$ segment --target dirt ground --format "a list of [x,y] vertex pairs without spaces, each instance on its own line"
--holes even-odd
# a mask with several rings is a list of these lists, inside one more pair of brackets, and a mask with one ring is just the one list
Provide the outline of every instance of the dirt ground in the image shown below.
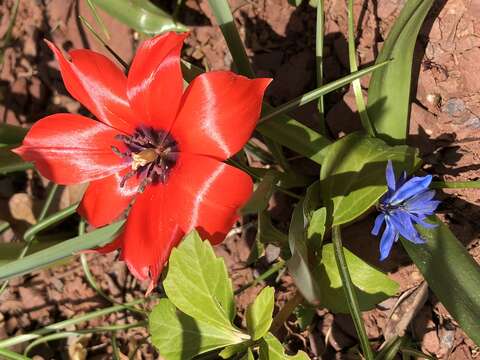
[[[437,0],[422,29],[415,53],[410,139],[412,144],[419,147],[425,162],[424,170],[446,180],[480,180],[480,2],[476,0]],[[41,39],[49,39],[65,50],[72,48],[89,48],[102,52],[102,48],[80,21],[78,14],[95,23],[85,1],[62,0],[22,0],[11,44],[4,50],[4,63],[0,67],[0,119],[6,123],[27,126],[43,116],[57,112],[85,113],[78,103],[69,97],[61,81],[53,56]],[[369,337],[380,344],[385,336],[405,331],[411,340],[411,346],[443,359],[480,359],[480,349],[466,336],[431,292],[424,286],[422,276],[398,246],[388,262],[378,263],[378,240],[367,236],[373,220],[368,218],[345,231],[346,247],[385,271],[401,285],[399,294],[364,314]],[[296,8],[284,0],[229,0],[257,75],[275,78],[266,95],[271,104],[279,105],[315,87],[315,9],[306,4]],[[108,305],[88,284],[77,257],[66,263],[13,280],[0,298],[0,339],[19,334]],[[350,359],[352,347],[357,343],[353,325],[348,316],[333,314],[323,309],[316,311],[310,328],[306,331],[293,318],[279,335],[290,350],[304,349],[312,358],[333,359]],[[13,228],[0,235],[0,242],[18,241],[28,226],[34,223],[46,195],[47,181],[30,172],[0,177],[0,219],[10,222]],[[185,58],[211,70],[232,68],[232,60],[206,0],[187,0],[179,18],[193,29],[184,49]],[[405,0],[357,0],[355,4],[359,61],[361,65],[372,64]],[[480,262],[480,190],[448,190],[438,195],[443,201],[439,213],[476,260]],[[255,232],[255,219],[246,219],[216,251],[225,257],[236,288],[246,283],[265,270],[278,254],[274,249],[253,266],[245,266]],[[344,0],[326,0],[325,81],[330,81],[348,73],[348,58],[346,38],[347,20]],[[138,284],[112,253],[107,256],[89,255],[91,270],[106,293],[121,301],[143,296],[145,284]],[[108,333],[83,338],[77,343],[73,338],[36,347],[31,353],[37,360],[73,357],[76,349],[88,349],[88,359],[110,359],[112,348]],[[331,136],[341,136],[360,127],[352,91],[346,88],[326,96],[327,122]],[[101,11],[102,17],[112,36],[108,44],[126,60],[131,60],[140,37]],[[143,329],[132,329],[118,336],[121,352],[128,355],[147,335]],[[288,273],[268,280],[276,283],[279,306],[295,292]],[[65,188],[55,201],[53,210],[65,207],[80,199],[84,186]],[[279,195],[272,200],[272,212],[279,223],[285,222],[291,212],[291,202]],[[120,313],[81,324],[80,328],[135,321],[130,314]],[[2,0],[0,4],[0,39],[5,33],[14,0]],[[296,111],[296,117],[312,127],[319,127],[313,104]],[[238,297],[239,318],[260,287],[249,288]],[[157,355],[145,343],[135,355],[134,359],[152,359]],[[73,220],[59,229],[67,234],[72,231]],[[313,164],[306,163],[307,172],[317,172]],[[160,0],[160,5],[169,8],[173,2]],[[15,351],[23,351],[23,344],[16,347]],[[365,88],[369,80],[365,78],[361,82]],[[362,241],[352,241],[362,234]],[[401,319],[411,319],[407,325]]]

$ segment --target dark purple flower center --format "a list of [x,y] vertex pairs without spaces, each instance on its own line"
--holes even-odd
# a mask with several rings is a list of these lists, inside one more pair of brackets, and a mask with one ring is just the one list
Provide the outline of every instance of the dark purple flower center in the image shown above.
[[135,175],[143,179],[138,190],[142,192],[149,183],[166,183],[170,172],[175,165],[178,158],[179,151],[177,142],[168,132],[161,130],[156,130],[150,127],[137,128],[133,135],[118,135],[114,138],[124,143],[127,149],[122,152],[117,147],[112,147],[114,152],[131,163],[131,171],[124,176],[121,181],[120,187],[123,187],[128,179]]

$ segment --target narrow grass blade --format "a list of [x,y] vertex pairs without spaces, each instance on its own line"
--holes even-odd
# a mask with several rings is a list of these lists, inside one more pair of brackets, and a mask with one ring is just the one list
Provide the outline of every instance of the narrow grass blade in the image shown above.
[[[323,85],[323,59],[324,37],[324,0],[318,0],[317,6],[316,17],[316,44],[315,48],[316,60],[316,72],[317,86],[320,87]],[[320,120],[320,130],[321,134],[326,135],[325,111],[324,106],[324,100],[323,95],[318,98],[318,108]]]
[[239,34],[235,24],[231,10],[227,1],[225,0],[208,0],[210,6],[219,25],[238,71],[242,74],[251,78],[256,77],[247,55]]
[[[375,132],[368,115],[366,109],[365,102],[363,97],[361,85],[359,79],[355,79],[352,83],[354,93],[358,112],[363,126],[366,131],[369,135],[374,136]],[[358,68],[356,60],[356,51],[355,46],[354,25],[353,0],[348,0],[348,46],[349,58],[350,70],[352,73],[358,71]]]
[[57,261],[73,255],[78,252],[100,246],[112,241],[115,236],[122,227],[124,222],[121,221],[83,235],[72,238],[61,243],[27,256],[23,258],[0,267],[0,281],[2,281],[40,269]]

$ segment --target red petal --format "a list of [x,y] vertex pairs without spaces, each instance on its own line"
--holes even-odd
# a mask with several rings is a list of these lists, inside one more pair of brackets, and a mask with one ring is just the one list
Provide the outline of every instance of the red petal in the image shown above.
[[124,73],[113,62],[103,55],[92,51],[83,49],[70,51],[71,62],[67,60],[59,49],[53,44],[47,41],[47,43],[56,56],[65,86],[71,95],[93,113],[95,117],[104,123],[126,133],[132,133],[135,128],[137,123],[130,107],[126,94],[126,89],[127,79]]
[[182,237],[193,229],[197,229],[204,239],[209,239],[214,245],[222,241],[238,217],[237,211],[250,197],[253,187],[253,183],[248,175],[237,169],[214,159],[196,155],[182,154],[165,185],[149,185],[143,194],[138,196],[130,214],[124,231],[113,246],[122,246],[122,255],[132,273],[141,280],[151,279],[151,287],[157,280],[170,254],[172,248],[178,244]]
[[120,186],[121,179],[132,169],[128,168],[120,172],[109,176],[102,179],[93,181],[88,187],[86,192],[77,210],[80,215],[87,220],[89,224],[95,227],[100,227],[110,223],[121,215],[127,208],[133,198],[137,193],[139,182],[136,176],[132,177],[126,181],[123,187]]
[[186,34],[178,34],[170,32],[165,34],[157,36],[142,43],[138,49],[128,74],[127,91],[129,101],[136,114],[141,122],[157,129],[169,130],[177,112],[183,90],[183,79],[180,64],[180,53]]
[[33,162],[41,174],[50,180],[60,184],[74,184],[98,179],[113,174],[129,165],[113,152],[111,146],[117,146],[120,150],[124,144],[113,139],[120,132],[101,123],[79,115],[69,114],[54,114],[37,121],[32,127],[23,141],[23,145],[13,150],[25,160]]
[[194,79],[183,96],[181,108],[172,129],[172,134],[179,143],[180,151],[212,156],[222,160],[228,158],[240,150],[248,140],[254,129],[260,114],[262,101],[265,90],[271,80],[262,78],[251,80],[228,71],[207,72]]

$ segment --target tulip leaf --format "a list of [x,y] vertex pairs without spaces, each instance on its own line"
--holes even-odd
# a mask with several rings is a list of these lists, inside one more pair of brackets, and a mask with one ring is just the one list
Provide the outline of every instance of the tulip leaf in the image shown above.
[[251,346],[255,343],[252,340],[248,341],[237,344],[227,346],[218,354],[221,358],[226,359],[230,358],[235,355],[240,354],[244,352]]
[[285,350],[279,340],[275,336],[269,333],[260,341],[260,345],[259,358],[261,360],[309,360],[308,356],[304,351],[300,351],[295,355],[291,356],[285,354]]
[[198,320],[213,326],[221,327],[230,330],[235,329],[231,323],[235,315],[235,309],[232,285],[223,259],[215,256],[212,247],[208,241],[202,241],[197,232],[193,231],[185,237],[179,246],[173,249],[169,261],[168,273],[163,283],[166,294],[172,303],[182,312]]
[[[318,207],[319,195],[319,183],[317,182],[308,188],[305,198],[300,201],[294,209],[290,225],[288,238],[290,249],[292,255],[287,261],[288,270],[294,279],[296,285],[306,300],[313,304],[318,304],[321,297],[321,291],[318,279],[318,266],[316,266],[315,249],[319,249],[321,245],[321,238],[311,239],[308,238],[308,229],[311,218],[315,208]],[[316,221],[321,221],[321,219],[316,219]],[[325,208],[323,211],[326,216]]]
[[[352,281],[357,293],[360,309],[363,311],[371,309],[380,302],[397,293],[399,287],[397,283],[389,278],[385,274],[371,266],[344,247],[343,250]],[[335,259],[334,249],[332,244],[327,244],[322,247],[322,256],[318,273],[319,285],[321,289],[321,305],[334,312],[349,313],[348,305],[342,287],[342,282]]]
[[32,254],[4,265],[0,266],[0,281],[2,281],[40,269],[60,260],[64,259],[81,251],[104,245],[114,239],[123,225],[124,221],[121,221],[88,233],[64,241],[58,244]]
[[267,209],[269,201],[273,193],[275,185],[277,181],[278,176],[278,172],[273,170],[274,171],[268,171],[263,177],[261,181],[257,186],[254,192],[247,203],[243,207],[240,211],[242,215],[252,214],[256,214],[256,213]]
[[244,334],[221,327],[216,326],[191,317],[177,310],[169,299],[160,299],[159,303],[155,306],[149,316],[149,326],[153,344],[158,350],[161,357],[167,360],[177,360],[190,359],[200,354],[230,345],[241,343],[245,341]]
[[437,218],[431,217],[432,221],[438,225],[432,229],[427,229],[421,226],[416,227],[427,243],[417,245],[401,239],[402,244],[423,275],[438,299],[443,304],[465,332],[476,344],[480,346],[480,323],[478,319],[480,312],[480,266],[473,260],[471,256],[446,225]]
[[[266,245],[268,244],[272,244],[282,249],[282,251],[288,251],[288,236],[278,229],[272,224],[271,218],[267,210],[262,212],[258,213],[257,239],[261,243]],[[290,256],[289,253],[284,255]]]
[[339,225],[352,221],[361,215],[377,202],[380,197],[386,192],[386,186],[385,171],[387,160],[392,160],[396,169],[411,172],[419,161],[416,150],[404,145],[390,146],[380,139],[369,137],[360,133],[352,133],[331,145],[322,167],[320,177],[321,181],[322,195],[333,220],[333,225]]
[[13,172],[23,171],[27,169],[33,168],[33,164],[25,161],[20,157],[6,148],[0,148],[0,175],[4,175]]
[[408,0],[389,33],[380,53],[375,62],[380,63],[387,60],[394,59],[389,65],[373,73],[369,86],[367,111],[378,135],[387,141],[395,143],[404,143],[408,132],[408,123],[410,107],[410,95],[413,55],[417,36],[423,22],[434,0]]
[[[22,251],[25,246],[25,242],[11,242],[7,243],[0,243],[0,265],[6,264],[16,260]],[[27,255],[35,253],[39,251],[50,247],[59,243],[61,241],[57,240],[51,241],[47,240],[45,241],[35,241],[29,248]]]
[[265,287],[256,298],[253,303],[248,306],[246,312],[246,323],[248,331],[254,341],[263,337],[269,330],[273,320],[274,300],[275,302],[274,295],[275,292],[273,287]]
[[20,144],[28,131],[28,129],[17,126],[6,124],[0,124],[0,148],[16,145]]
[[149,35],[154,35],[170,31],[182,32],[187,31],[189,29],[180,23],[174,21],[170,15],[147,0],[92,0],[92,2],[110,15],[126,25],[142,33]]

